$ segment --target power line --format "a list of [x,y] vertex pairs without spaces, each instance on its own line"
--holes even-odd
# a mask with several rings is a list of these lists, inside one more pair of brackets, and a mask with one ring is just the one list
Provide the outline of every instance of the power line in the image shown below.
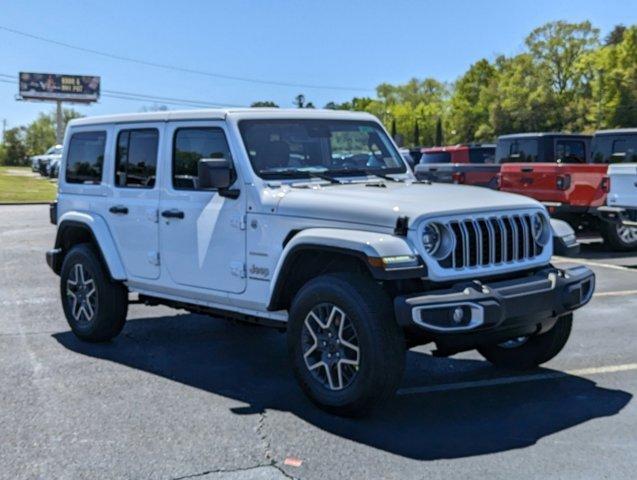
[[307,84],[268,80],[229,75],[215,72],[211,72],[156,62],[148,61],[136,58],[119,55],[94,49],[71,44],[48,38],[0,25],[0,29],[10,33],[75,50],[102,56],[108,58],[152,67],[216,78],[251,83],[287,87],[315,89],[347,91],[357,91],[372,92],[374,89],[359,87]]
[[[246,105],[242,105],[227,103],[193,99],[187,99],[154,95],[145,94],[115,90],[102,90],[102,96],[104,97],[141,102],[146,102],[150,101],[172,105],[177,105],[204,108],[203,107],[213,108],[226,107],[243,107]],[[0,73],[0,82],[10,84],[16,84],[17,77]]]

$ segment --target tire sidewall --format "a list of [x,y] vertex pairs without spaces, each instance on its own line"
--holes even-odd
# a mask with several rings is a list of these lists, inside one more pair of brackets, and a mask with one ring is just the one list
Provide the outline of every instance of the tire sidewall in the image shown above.
[[[103,269],[91,248],[83,244],[73,247],[65,257],[60,274],[60,283],[62,306],[67,320],[71,328],[78,336],[83,337],[92,335],[98,327],[103,313],[103,308],[104,302],[108,300],[104,298],[106,278]],[[67,281],[74,267],[78,263],[82,265],[86,272],[90,275],[95,285],[97,301],[95,314],[90,322],[79,322],[74,319],[71,309],[70,301],[66,293]]]
[[[370,320],[376,314],[355,289],[335,276],[327,276],[313,281],[301,289],[295,298],[289,313],[288,338],[288,348],[293,368],[302,388],[315,403],[328,410],[338,411],[343,406],[351,410],[364,409],[364,404],[369,401],[369,393],[374,390],[376,380],[383,374],[378,370],[382,369],[383,353],[379,346],[379,333]],[[305,319],[311,310],[323,303],[333,303],[346,314],[354,326],[358,337],[360,366],[355,378],[351,384],[341,390],[333,391],[328,389],[316,380],[305,364],[303,356],[301,337]]]

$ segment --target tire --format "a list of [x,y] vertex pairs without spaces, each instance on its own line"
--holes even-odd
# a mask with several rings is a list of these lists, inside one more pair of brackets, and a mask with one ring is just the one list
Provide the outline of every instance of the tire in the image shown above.
[[[392,302],[386,293],[372,280],[361,275],[349,274],[328,274],[316,278],[304,285],[294,298],[290,310],[287,339],[289,356],[296,377],[304,393],[319,407],[331,413],[342,416],[363,416],[376,405],[391,397],[399,385],[404,368],[405,354],[404,334],[395,321]],[[315,318],[320,318],[328,328],[321,329]],[[310,369],[318,363],[324,365]],[[351,346],[359,347],[356,352]],[[332,362],[330,368],[326,362]]]
[[637,227],[627,227],[618,222],[603,222],[601,226],[601,233],[605,243],[611,247],[615,251],[630,251],[637,250]]
[[112,281],[99,259],[98,255],[90,244],[80,244],[73,247],[67,254],[64,259],[60,275],[60,288],[62,305],[68,323],[75,335],[81,339],[90,342],[104,342],[112,339],[120,333],[125,323],[128,305],[128,290],[122,283]]
[[524,337],[495,345],[482,346],[478,348],[479,353],[491,363],[499,367],[523,370],[532,369],[554,358],[564,347],[571,334],[573,314],[568,314],[559,318],[553,327],[548,331],[539,335],[528,337]]

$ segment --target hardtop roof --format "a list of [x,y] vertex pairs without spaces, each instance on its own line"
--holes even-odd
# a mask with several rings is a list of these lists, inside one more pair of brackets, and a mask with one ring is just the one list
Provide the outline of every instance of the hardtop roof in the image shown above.
[[119,114],[87,117],[76,119],[69,122],[69,126],[82,126],[113,123],[160,122],[183,120],[225,120],[229,118],[244,119],[326,119],[353,120],[377,120],[374,116],[365,112],[357,112],[321,109],[290,109],[268,108],[248,108],[238,109],[205,109],[165,111]]

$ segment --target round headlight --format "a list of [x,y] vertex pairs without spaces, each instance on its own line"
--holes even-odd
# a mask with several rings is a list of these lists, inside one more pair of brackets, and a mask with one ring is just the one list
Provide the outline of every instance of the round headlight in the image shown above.
[[422,240],[425,250],[428,254],[432,254],[440,247],[441,237],[440,229],[438,225],[434,223],[430,223],[425,226],[423,233]]
[[422,238],[422,243],[426,253],[431,256],[439,260],[446,258],[449,255],[453,248],[454,241],[453,236],[448,227],[443,224],[435,222],[427,223],[423,229]]
[[537,212],[531,219],[531,224],[533,237],[536,242],[541,245],[547,245],[550,235],[550,227],[548,222],[544,216]]

